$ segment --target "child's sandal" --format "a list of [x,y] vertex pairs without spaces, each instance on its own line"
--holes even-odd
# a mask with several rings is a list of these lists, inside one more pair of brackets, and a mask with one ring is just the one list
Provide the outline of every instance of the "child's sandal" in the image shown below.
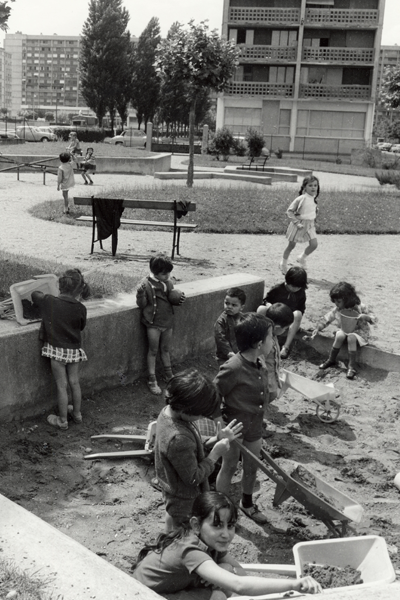
[[78,416],[74,414],[74,412],[73,405],[68,405],[68,414],[76,424],[81,424],[82,422],[82,416],[80,413]]
[[47,422],[54,427],[55,427],[61,430],[67,430],[68,428],[68,423],[66,422],[62,422],[60,418],[56,415],[49,415],[47,418]]
[[347,379],[353,380],[356,374],[356,370],[354,368],[350,367],[351,368],[348,368],[346,375]]
[[157,381],[154,381],[148,380],[147,384],[148,384],[149,389],[153,395],[160,395],[162,394],[162,390],[158,385]]

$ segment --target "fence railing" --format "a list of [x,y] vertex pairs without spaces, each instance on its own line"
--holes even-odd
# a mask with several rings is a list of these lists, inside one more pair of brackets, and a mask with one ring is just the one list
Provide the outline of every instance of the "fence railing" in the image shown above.
[[279,61],[279,60],[286,61],[295,61],[297,49],[296,47],[287,47],[259,45],[250,46],[246,45],[239,45],[240,51],[240,61],[264,61],[268,60]]
[[334,86],[322,84],[300,84],[299,96],[302,98],[327,99],[365,100],[369,100],[371,97],[371,86],[353,85],[346,85]]
[[270,97],[293,97],[293,84],[261,82],[251,82],[235,81],[230,83],[227,92],[228,95],[260,96]]
[[371,9],[329,9],[310,8],[306,10],[305,17],[305,25],[310,24],[325,25],[325,24],[342,26],[360,26],[364,27],[369,26],[378,26],[379,20],[379,11]]
[[231,7],[229,10],[229,22],[244,23],[260,22],[278,24],[300,24],[300,9],[294,8],[261,8]]
[[302,51],[302,61],[319,62],[333,62],[337,63],[342,62],[369,64],[373,63],[374,59],[374,48],[341,48],[337,47],[333,48],[325,47],[322,48],[306,47]]

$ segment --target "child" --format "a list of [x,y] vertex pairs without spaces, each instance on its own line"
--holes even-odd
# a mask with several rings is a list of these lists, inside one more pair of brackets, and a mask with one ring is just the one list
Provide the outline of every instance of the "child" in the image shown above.
[[224,310],[217,320],[214,326],[214,333],[217,350],[216,355],[220,365],[234,355],[238,350],[235,337],[234,328],[243,315],[242,311],[246,300],[246,295],[244,291],[239,288],[235,287],[227,290],[224,302]]
[[[174,287],[170,279],[170,274],[173,268],[171,260],[164,255],[159,254],[150,259],[150,267],[151,275],[145,278],[137,290],[136,299],[138,305],[142,311],[142,323],[146,326],[149,346],[147,357],[147,362],[149,374],[148,387],[153,394],[158,395],[163,393],[157,382],[155,372],[157,352],[160,347],[162,363],[164,367],[165,377],[167,381],[173,376],[169,351],[172,338],[173,313],[173,305],[176,301],[170,302],[169,295]],[[182,304],[186,298],[183,293],[177,304]]]
[[241,425],[233,421],[223,429],[219,426],[214,437],[209,439],[205,444],[213,447],[206,458],[201,438],[194,422],[202,417],[211,417],[217,410],[219,403],[216,389],[212,382],[194,369],[189,369],[171,378],[167,386],[166,397],[167,406],[162,410],[157,420],[155,450],[155,464],[158,483],[162,490],[166,508],[166,530],[170,531],[179,527],[189,519],[194,499],[203,491],[208,490],[208,477],[214,469],[215,463],[229,448],[229,442],[240,435]]
[[[354,287],[350,284],[346,282],[339,282],[330,291],[330,299],[335,304],[335,308],[330,311],[323,317],[323,321],[317,327],[312,334],[312,338],[320,331],[321,331],[329,324],[335,321],[340,326],[336,333],[334,342],[327,360],[320,365],[320,369],[326,369],[336,364],[336,358],[343,343],[347,340],[349,359],[347,374],[346,375],[348,379],[354,379],[356,372],[356,357],[357,343],[361,346],[367,345],[370,334],[370,329],[369,324],[376,324],[376,318],[360,300]],[[355,315],[349,319],[356,319],[356,326],[353,332],[347,334],[342,328],[348,329],[344,324],[346,315],[341,313],[347,309],[353,309]]]
[[211,600],[224,600],[232,594],[256,596],[274,593],[283,593],[290,590],[313,593],[321,592],[321,586],[310,576],[294,579],[267,578],[256,576],[247,576],[245,569],[227,552],[234,537],[237,520],[237,508],[227,496],[218,492],[206,492],[199,495],[194,502],[189,527],[179,529],[172,534],[161,534],[154,545],[147,545],[140,551],[133,575],[134,578],[159,594],[175,593],[190,588],[212,587]]
[[57,187],[58,192],[61,188],[62,192],[64,201],[64,214],[69,214],[70,212],[69,208],[68,193],[70,188],[74,187],[75,183],[73,167],[71,161],[70,154],[66,152],[62,152],[59,156],[61,164],[58,168]]
[[268,375],[269,404],[279,396],[282,385],[279,375],[280,369],[280,349],[278,337],[284,334],[292,323],[294,319],[293,312],[289,307],[282,303],[275,303],[267,307],[263,305],[257,309],[257,313],[265,316],[272,321],[274,325],[273,338],[273,346],[271,351],[268,355],[264,357]]
[[[268,356],[272,349],[273,341],[273,323],[261,314],[249,313],[244,315],[242,319],[235,327],[236,340],[239,352],[222,365],[214,381],[220,395],[223,399],[222,408],[222,415],[224,423],[228,423],[233,419],[243,423],[242,436],[242,443],[254,454],[258,456],[261,448],[262,440],[263,417],[268,404],[268,376],[262,355]],[[264,524],[268,521],[266,517],[253,502],[252,495],[255,487],[257,466],[254,462],[243,456],[242,495],[240,506],[243,512],[257,523]],[[238,445],[232,444],[229,450],[223,457],[221,469],[217,477],[216,489],[228,495],[232,477],[236,470],[240,454],[240,449]]]
[[314,176],[309,176],[304,179],[300,190],[300,194],[290,205],[287,212],[290,221],[286,234],[288,240],[288,244],[283,254],[283,258],[279,265],[281,272],[286,275],[287,267],[287,262],[290,255],[297,243],[304,243],[308,242],[308,246],[297,259],[301,266],[306,270],[306,259],[318,246],[315,227],[315,220],[318,212],[317,201],[320,191],[319,180]]
[[80,156],[82,155],[82,151],[80,145],[80,143],[77,137],[77,133],[72,131],[69,135],[69,144],[66,149],[73,161],[76,162],[76,156]]
[[[32,301],[39,306],[42,318],[41,338],[44,342],[41,355],[50,358],[52,371],[56,384],[58,409],[59,415],[50,415],[47,419],[49,424],[62,430],[68,430],[68,414],[70,414],[75,423],[82,423],[81,406],[81,390],[79,382],[79,362],[86,361],[87,357],[81,346],[81,332],[86,326],[86,307],[77,299],[81,297],[85,299],[89,296],[90,291],[79,269],[69,269],[59,279],[60,296],[56,297],[50,294],[46,295],[39,291],[32,292]],[[70,384],[73,404],[68,406],[68,398],[67,389]]]
[[93,181],[90,176],[90,173],[94,174],[96,170],[96,162],[93,148],[89,147],[86,152],[84,160],[81,164],[82,170],[83,168],[82,176],[84,180],[85,185],[89,184],[92,185]]
[[300,327],[302,318],[306,307],[306,295],[305,291],[308,287],[307,280],[307,273],[302,267],[291,267],[286,273],[284,282],[271,288],[264,299],[263,304],[268,308],[271,304],[282,303],[289,307],[293,312],[294,319],[288,330],[286,340],[281,350],[280,356],[283,360],[289,356],[291,345],[296,334]]

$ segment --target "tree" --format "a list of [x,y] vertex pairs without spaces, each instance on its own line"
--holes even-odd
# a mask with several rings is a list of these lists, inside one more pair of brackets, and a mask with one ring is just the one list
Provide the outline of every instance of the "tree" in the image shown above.
[[382,85],[382,89],[380,95],[380,101],[384,104],[386,108],[398,108],[400,105],[400,67],[389,67],[385,69],[384,79]]
[[148,121],[152,120],[159,104],[160,92],[160,82],[154,66],[156,55],[156,49],[161,41],[159,19],[153,16],[140,36],[136,48],[134,49],[133,64],[132,90],[131,97],[132,104],[137,112],[139,127],[143,119],[146,131]]
[[197,25],[192,20],[187,31],[179,23],[171,36],[162,41],[158,47],[156,65],[163,82],[169,82],[173,85],[178,84],[179,80],[185,83],[187,93],[190,99],[189,124],[189,160],[187,186],[192,188],[193,182],[194,160],[194,131],[196,104],[197,96],[206,90],[223,91],[232,77],[238,64],[238,52],[233,41],[225,41],[221,40],[216,30],[209,32],[208,26],[204,21]]
[[0,1],[0,29],[4,31],[7,31],[8,27],[8,20],[10,16],[11,12],[11,8],[12,7],[8,6],[8,1],[13,2],[16,0],[6,0],[4,1]]
[[127,77],[129,78],[130,52],[130,34],[126,30],[129,20],[129,13],[122,5],[122,0],[90,0],[89,7],[89,15],[83,26],[80,62],[81,78],[81,92],[87,104],[96,114],[100,128],[108,110],[112,119],[117,105],[117,99]]

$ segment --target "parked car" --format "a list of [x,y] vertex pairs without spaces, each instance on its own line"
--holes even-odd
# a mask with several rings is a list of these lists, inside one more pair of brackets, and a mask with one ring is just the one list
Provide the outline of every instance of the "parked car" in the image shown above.
[[382,151],[390,151],[392,147],[392,144],[388,142],[379,142],[376,144],[376,148]]
[[107,137],[103,140],[105,143],[117,145],[123,145],[129,147],[145,147],[146,142],[147,138],[143,131],[139,130],[130,129],[122,132],[120,135],[112,137]]
[[393,144],[390,149],[390,152],[397,153],[395,154],[400,153],[400,144]]
[[27,125],[19,126],[16,130],[18,137],[27,141],[34,142],[40,142],[57,141],[57,136],[52,131],[47,128],[43,128],[46,131],[42,131],[42,128],[33,126]]
[[19,136],[14,132],[9,130],[5,131],[6,130],[0,130],[0,138],[3,139],[19,139]]

